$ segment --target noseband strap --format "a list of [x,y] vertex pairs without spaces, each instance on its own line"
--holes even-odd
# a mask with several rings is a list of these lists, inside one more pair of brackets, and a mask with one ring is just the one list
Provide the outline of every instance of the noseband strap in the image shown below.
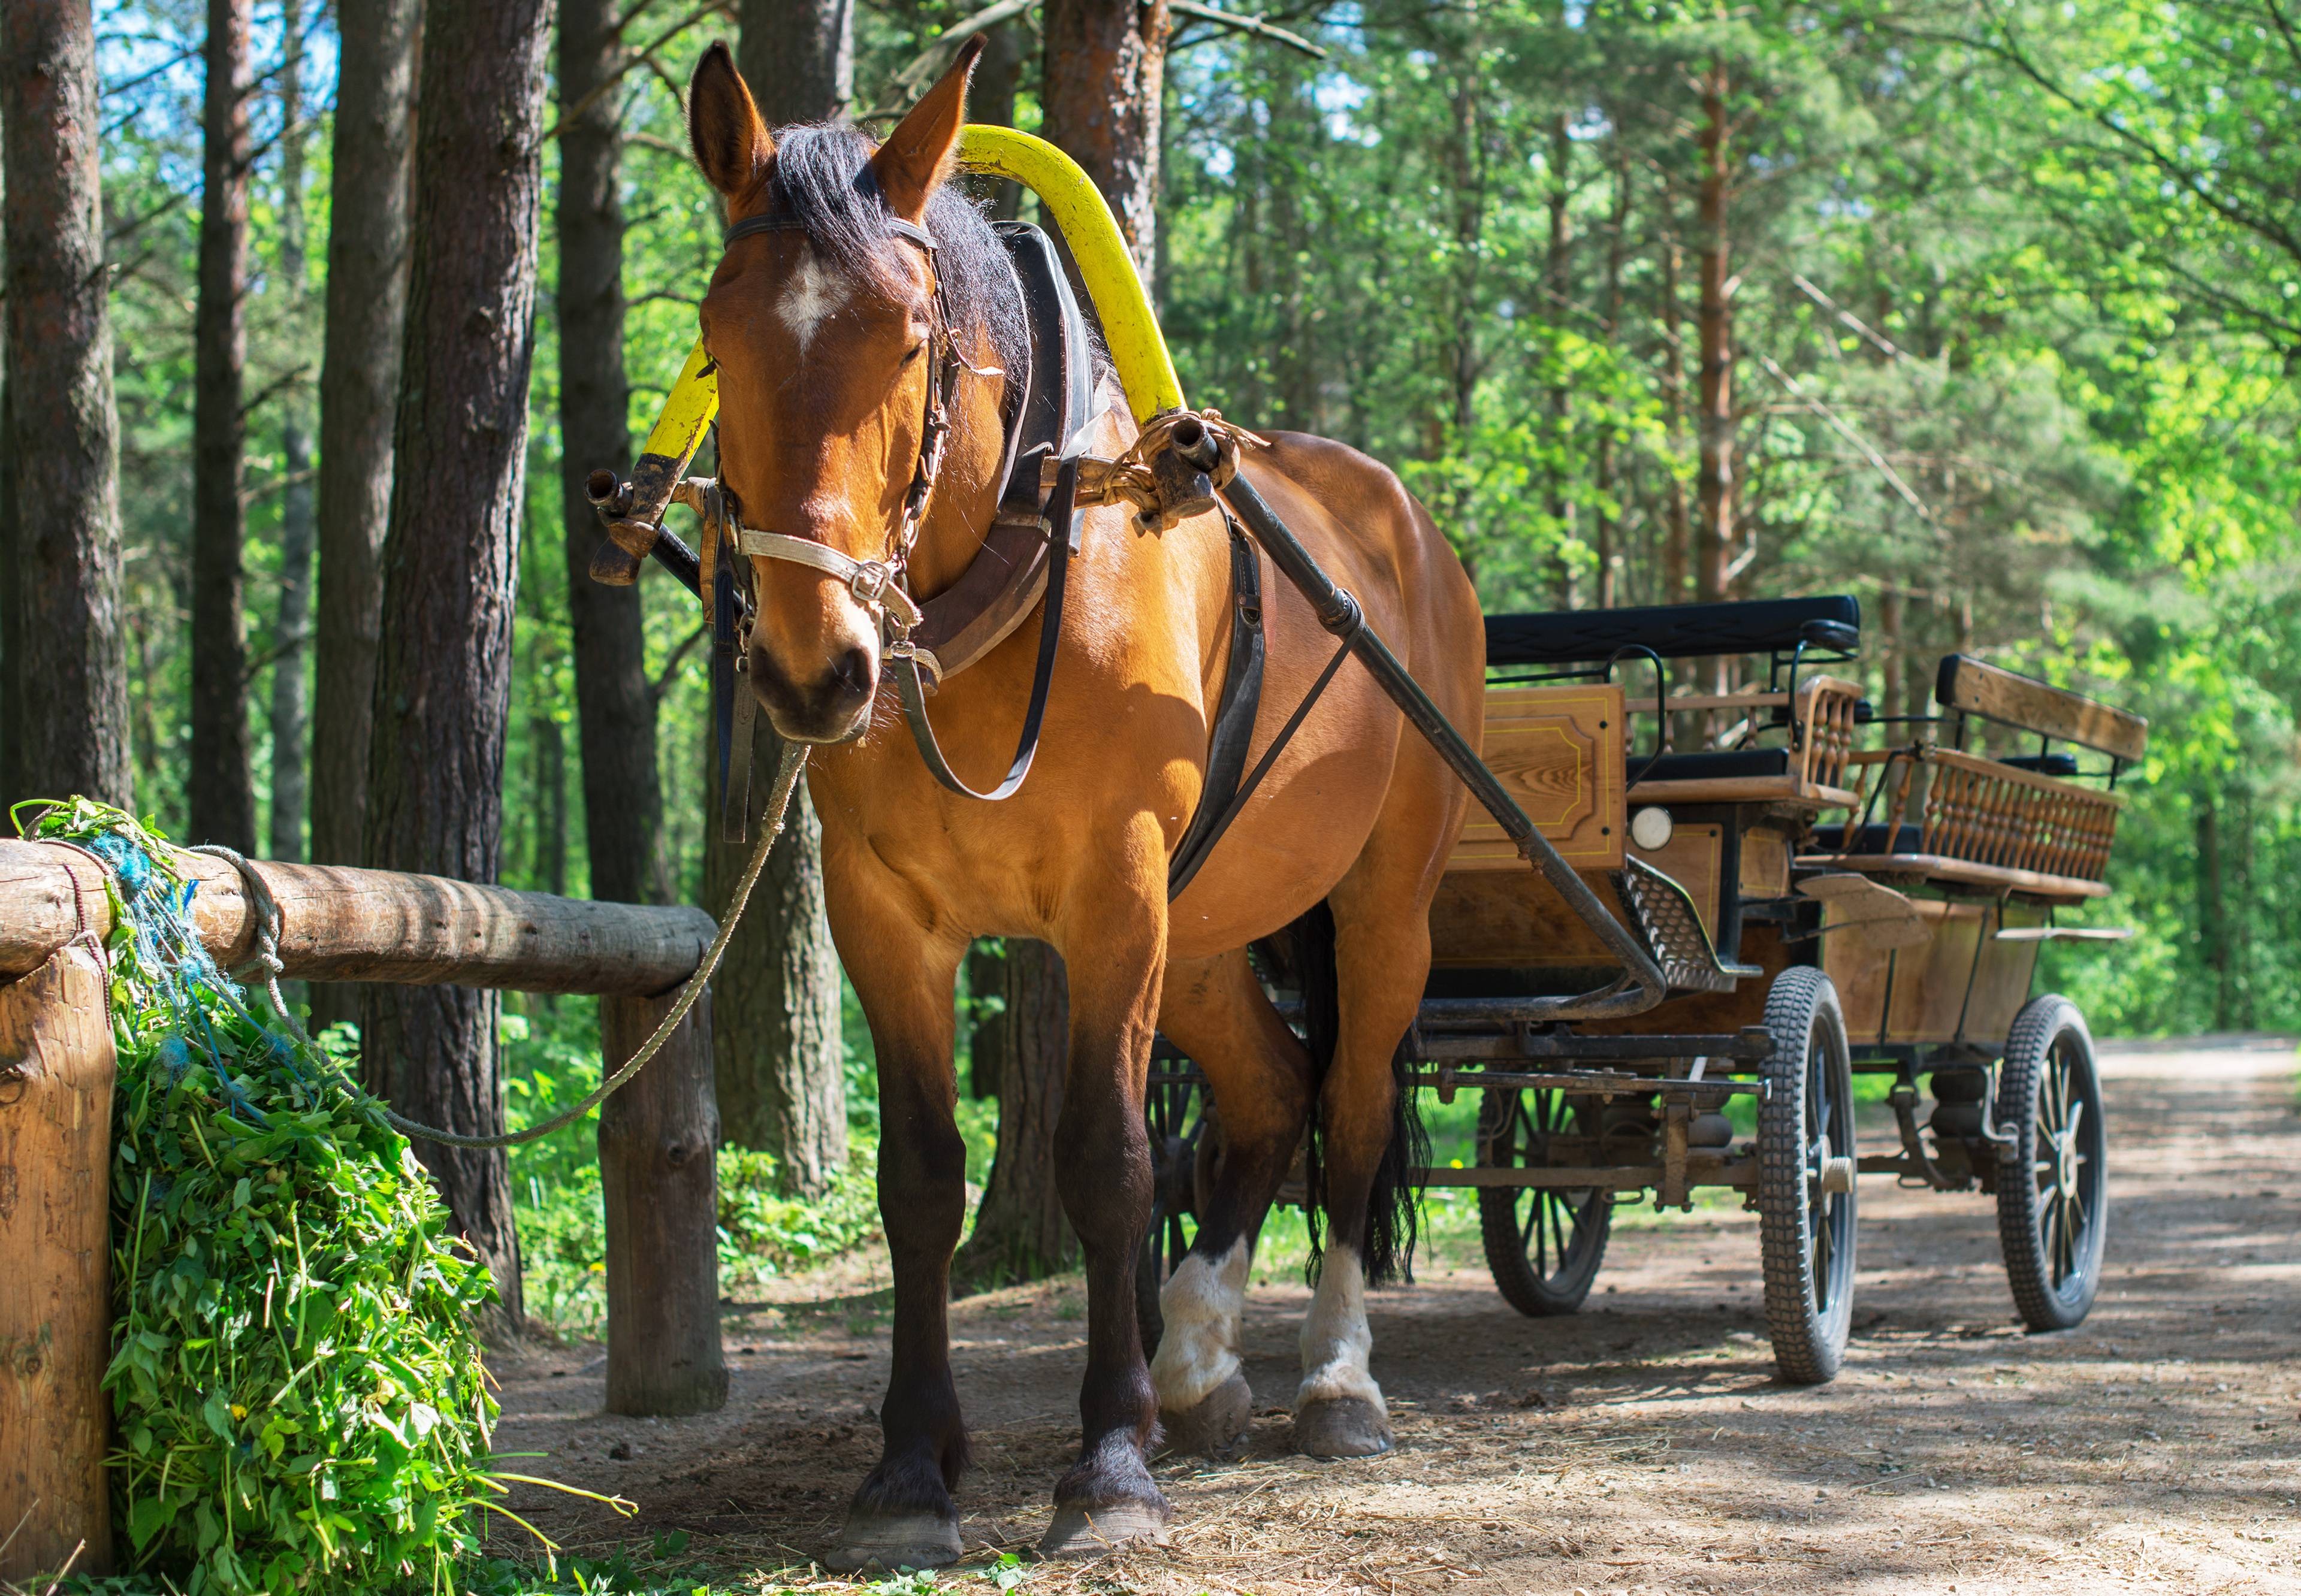
[[905,634],[920,623],[924,614],[911,595],[896,584],[897,573],[892,566],[882,561],[861,561],[824,543],[799,537],[742,528],[738,531],[738,547],[741,554],[801,564],[837,578],[867,606],[884,613],[893,621],[896,635]]

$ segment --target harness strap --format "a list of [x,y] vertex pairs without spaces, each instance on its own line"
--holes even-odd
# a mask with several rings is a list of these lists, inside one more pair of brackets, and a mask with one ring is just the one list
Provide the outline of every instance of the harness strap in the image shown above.
[[[1021,786],[1036,756],[1058,646],[1072,539],[1058,534],[1050,539],[1041,635],[1030,698],[1014,757],[1004,779],[990,791],[975,790],[953,771],[934,736],[928,717],[920,661],[923,652],[902,636],[886,648],[887,667],[893,674],[915,743],[930,773],[949,790],[983,801],[1003,800]],[[1070,527],[1079,464],[1074,459],[1064,462],[1046,512],[1051,526]]]
[[1224,517],[1231,545],[1233,591],[1231,639],[1224,681],[1209,735],[1209,749],[1202,788],[1192,818],[1169,859],[1168,900],[1177,897],[1201,868],[1230,823],[1259,707],[1267,648],[1262,623],[1259,562],[1253,546],[1226,507]]
[[1351,651],[1364,623],[1363,615],[1346,593],[1342,596],[1350,604],[1349,614],[1340,629],[1329,627],[1340,639],[1341,644],[1251,773],[1210,827],[1211,835],[1205,848],[1178,880],[1170,867],[1169,901],[1179,896],[1212,849],[1213,844],[1231,825],[1260,785]]
[[809,566],[840,579],[864,605],[883,611],[895,621],[898,632],[907,632],[922,620],[922,611],[910,595],[896,583],[896,572],[890,564],[874,560],[858,560],[822,542],[795,536],[741,528],[737,544],[742,554],[782,560]]

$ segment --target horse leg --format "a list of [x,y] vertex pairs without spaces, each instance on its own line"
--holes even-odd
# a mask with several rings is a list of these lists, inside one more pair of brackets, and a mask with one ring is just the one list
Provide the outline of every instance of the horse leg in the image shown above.
[[1372,1341],[1363,1299],[1369,1275],[1405,1267],[1406,1259],[1369,1246],[1373,1203],[1395,1199],[1376,1185],[1400,1124],[1393,1060],[1417,1013],[1429,965],[1428,900],[1432,879],[1427,848],[1412,846],[1432,833],[1427,827],[1378,829],[1368,852],[1328,898],[1335,922],[1335,982],[1338,1015],[1335,1056],[1320,1086],[1326,1237],[1319,1278],[1299,1337],[1303,1375],[1295,1402],[1295,1446],[1308,1455],[1329,1457],[1374,1455],[1393,1444],[1385,1400],[1368,1368]]
[[1167,1441],[1177,1451],[1216,1451],[1243,1433],[1251,1420],[1251,1393],[1241,1369],[1240,1330],[1249,1271],[1258,1234],[1301,1137],[1309,1106],[1309,1061],[1300,1042],[1274,1010],[1243,950],[1168,966],[1159,1011],[1159,1027],[1207,1074],[1219,1116],[1220,1151],[1208,1206],[1190,1249],[1159,1294],[1165,1330],[1150,1367]]
[[875,1563],[886,1568],[941,1567],[961,1555],[957,1508],[950,1492],[967,1463],[967,1441],[949,1361],[947,1313],[950,1263],[965,1220],[965,1146],[955,1123],[953,984],[960,949],[934,946],[907,919],[858,904],[833,904],[841,950],[869,1023],[876,1052],[882,1124],[877,1185],[892,1268],[895,1302],[890,1382],[881,1408],[883,1458],[859,1487],[827,1567],[845,1573]]
[[[1043,1556],[1096,1557],[1133,1540],[1163,1542],[1171,1509],[1149,1473],[1145,1456],[1156,1435],[1156,1402],[1144,1361],[1134,1307],[1134,1273],[1152,1202],[1152,1176],[1142,1101],[1164,957],[1163,881],[1152,893],[1100,893],[1068,923],[1080,930],[1063,939],[1072,1015],[1064,1104],[1058,1126],[1058,1182],[1068,1218],[1080,1241],[1088,1288],[1088,1366],[1081,1391],[1082,1443],[1077,1459],[1055,1487],[1053,1519],[1039,1549]],[[1163,869],[1162,850],[1144,852]]]

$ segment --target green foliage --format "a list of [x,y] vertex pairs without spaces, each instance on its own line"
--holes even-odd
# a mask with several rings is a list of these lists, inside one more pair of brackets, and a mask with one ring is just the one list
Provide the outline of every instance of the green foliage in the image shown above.
[[125,815],[82,800],[48,811],[35,834],[74,840],[106,858],[120,886],[109,954],[119,1067],[113,1190],[115,1349],[105,1381],[114,1402],[117,1516],[136,1563],[191,1593],[366,1591],[409,1583],[446,1591],[456,1562],[477,1548],[473,1508],[484,1504],[493,1402],[483,1384],[472,1325],[493,1295],[487,1274],[457,1239],[406,1142],[300,1044],[255,1019],[187,928],[192,895],[151,834]]

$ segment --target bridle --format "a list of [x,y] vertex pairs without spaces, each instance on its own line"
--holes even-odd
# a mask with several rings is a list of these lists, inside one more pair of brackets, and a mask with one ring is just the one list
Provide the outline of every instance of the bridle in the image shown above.
[[[951,429],[950,408],[961,372],[1000,376],[998,367],[974,367],[958,352],[950,307],[939,264],[937,241],[927,229],[890,214],[883,223],[891,234],[919,247],[926,257],[933,306],[927,353],[933,367],[926,386],[919,446],[910,482],[883,558],[860,561],[819,540],[747,527],[741,522],[740,503],[724,483],[724,464],[716,482],[727,528],[740,554],[801,564],[835,577],[877,619],[887,658],[918,662],[936,682],[941,672],[932,653],[914,646],[909,636],[924,614],[908,587],[908,565],[945,457]],[[799,218],[769,212],[732,223],[723,235],[723,248],[757,234],[805,230]],[[746,659],[757,608],[748,581],[738,581],[743,591],[738,640],[739,670]]]

